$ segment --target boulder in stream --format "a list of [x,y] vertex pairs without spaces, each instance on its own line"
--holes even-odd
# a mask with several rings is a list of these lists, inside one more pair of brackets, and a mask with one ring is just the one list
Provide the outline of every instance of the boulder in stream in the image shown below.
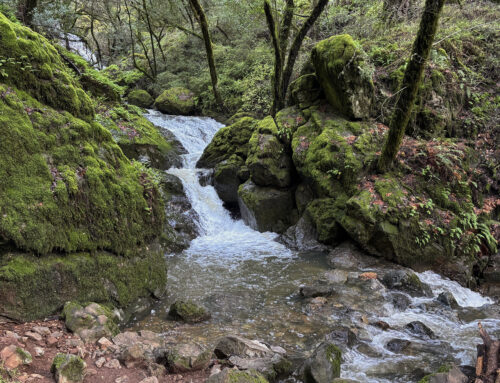
[[205,321],[210,319],[211,315],[206,309],[189,300],[187,301],[179,300],[170,305],[169,316],[177,320],[183,321],[187,323],[196,323]]
[[409,332],[418,337],[423,338],[431,339],[435,339],[436,337],[435,333],[426,325],[423,323],[419,321],[414,321],[409,323],[404,327],[409,331]]
[[324,342],[317,348],[311,358],[306,361],[304,372],[304,381],[307,383],[331,383],[336,378],[340,378],[341,362],[341,351],[337,346],[329,342]]
[[184,88],[176,87],[164,91],[155,101],[155,105],[159,111],[166,114],[177,115],[189,115],[193,114],[195,107],[195,97],[194,93],[189,90]]
[[399,290],[407,293],[413,296],[423,296],[430,295],[431,292],[429,287],[420,280],[416,274],[409,270],[393,270],[385,274],[382,279],[382,283],[389,289]]

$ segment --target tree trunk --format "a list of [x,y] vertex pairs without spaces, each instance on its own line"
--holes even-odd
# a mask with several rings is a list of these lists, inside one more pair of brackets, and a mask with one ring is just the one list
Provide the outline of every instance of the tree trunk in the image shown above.
[[281,95],[280,89],[282,74],[283,67],[282,60],[282,56],[279,43],[276,29],[275,20],[272,14],[270,5],[267,0],[264,3],[264,8],[267,22],[273,44],[273,48],[275,55],[274,71],[272,80],[273,94],[273,101],[271,109],[270,114],[274,117],[279,108],[282,102],[280,99]]
[[383,172],[388,170],[392,165],[396,157],[403,139],[406,127],[409,121],[426,64],[438,26],[439,17],[443,7],[445,0],[426,0],[424,11],[421,20],[418,32],[412,48],[412,54],[406,68],[399,97],[396,103],[394,111],[390,121],[388,136],[385,143],[378,165],[379,171]]
[[384,19],[390,22],[395,21],[396,22],[406,20],[410,18],[414,15],[416,8],[416,0],[384,0],[383,9],[383,15]]
[[500,341],[492,339],[480,323],[479,324],[479,332],[484,344],[477,346],[476,376],[475,383],[497,383],[500,379],[499,358],[500,360]]
[[[281,85],[281,98],[284,102],[296,60],[303,42],[303,41],[310,29],[319,17],[327,5],[329,0],[319,0],[313,10],[311,14],[302,26],[299,31],[295,37],[289,52],[286,66],[283,73],[283,77]],[[284,108],[284,104],[280,106]]]
[[212,42],[209,30],[208,23],[206,16],[202,7],[199,0],[189,0],[197,16],[202,32],[203,38],[205,45],[210,72],[212,85],[214,96],[218,105],[219,109],[222,111],[224,107],[223,101],[218,91],[218,81],[215,62],[214,58]]
[[18,10],[21,17],[22,22],[27,26],[32,27],[33,21],[33,13],[38,4],[38,0],[25,0],[20,3]]

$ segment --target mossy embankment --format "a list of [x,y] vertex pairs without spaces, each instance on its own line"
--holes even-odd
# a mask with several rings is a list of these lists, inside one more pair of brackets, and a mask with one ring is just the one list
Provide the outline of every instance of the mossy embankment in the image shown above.
[[120,104],[121,88],[103,74],[92,69],[81,59],[66,52],[62,54],[44,37],[8,19],[0,12],[0,131],[0,253],[0,314],[18,320],[34,319],[52,314],[62,307],[66,300],[93,301],[112,304],[122,308],[131,308],[140,299],[162,294],[166,281],[166,269],[161,251],[153,244],[166,233],[165,204],[154,169],[128,158],[122,150],[134,144],[151,148],[151,163],[164,161],[174,147],[142,114],[138,107],[127,107]]
[[[333,246],[348,236],[370,253],[419,270],[432,269],[470,286],[475,286],[481,281],[482,273],[497,248],[495,233],[498,217],[494,187],[479,187],[493,175],[486,167],[479,166],[492,154],[475,150],[476,142],[462,138],[436,138],[428,140],[405,136],[395,167],[385,174],[378,174],[376,164],[388,130],[387,126],[369,119],[354,120],[356,107],[368,105],[367,97],[374,100],[375,92],[368,96],[371,80],[352,82],[358,73],[371,73],[366,63],[352,59],[355,55],[366,57],[359,43],[342,35],[332,37],[313,50],[313,59],[316,72],[305,76],[316,76],[315,86],[311,87],[311,81],[298,80],[293,86],[296,105],[281,111],[274,120],[270,116],[253,125],[251,137],[236,148],[234,138],[241,133],[237,128],[241,120],[217,134],[201,158],[213,158],[216,164],[208,163],[217,170],[236,151],[245,162],[233,171],[234,175],[248,174],[246,184],[239,175],[239,203],[243,217],[251,226],[263,231],[278,227],[282,233],[290,226],[293,234],[303,226],[293,226],[294,222],[305,220],[315,228],[315,240]],[[220,156],[219,149],[226,146],[233,148],[226,156]],[[331,66],[323,61],[344,63]],[[338,44],[353,46],[339,50]],[[237,131],[228,138],[224,132]],[[293,204],[282,208],[290,198]],[[228,182],[238,182],[235,177]]]

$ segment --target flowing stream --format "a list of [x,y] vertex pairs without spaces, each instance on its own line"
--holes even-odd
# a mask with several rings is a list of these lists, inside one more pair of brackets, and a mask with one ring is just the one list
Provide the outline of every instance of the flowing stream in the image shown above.
[[[193,341],[213,346],[219,337],[233,333],[284,347],[295,358],[305,357],[326,337],[338,340],[336,335],[349,328],[355,339],[347,341],[343,351],[342,377],[372,383],[416,382],[423,374],[434,371],[445,362],[473,365],[476,344],[480,342],[477,329],[479,319],[493,335],[500,336],[500,310],[491,300],[431,272],[417,273],[422,281],[431,287],[433,297],[417,298],[402,294],[408,303],[404,308],[395,303],[393,291],[388,290],[375,280],[362,281],[358,274],[368,271],[380,274],[402,268],[378,259],[362,255],[357,266],[348,265],[333,270],[324,253],[295,253],[275,241],[277,235],[273,233],[259,233],[246,226],[242,221],[232,219],[213,187],[200,185],[195,164],[205,148],[222,125],[209,118],[167,116],[151,110],[146,117],[156,125],[173,133],[189,152],[184,157],[184,167],[167,171],[181,179],[194,209],[199,215],[198,225],[201,233],[182,254],[168,256],[168,296],[150,316],[134,324],[133,329],[148,329],[161,332],[173,340]],[[190,299],[206,307],[212,313],[212,319],[205,323],[190,325],[170,321],[167,316],[169,305],[177,299]],[[299,286],[331,275],[342,280],[326,303],[307,300],[298,296]],[[426,324],[436,335],[436,339],[424,339],[405,330],[405,324],[417,320]],[[437,302],[436,297],[442,292],[451,292],[460,305],[453,310]],[[390,324],[390,329],[385,331],[371,323],[382,321]],[[391,343],[404,346],[400,351],[387,346]]]

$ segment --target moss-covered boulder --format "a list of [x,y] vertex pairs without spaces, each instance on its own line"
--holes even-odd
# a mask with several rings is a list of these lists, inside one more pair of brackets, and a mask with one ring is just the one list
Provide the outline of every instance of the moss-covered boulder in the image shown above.
[[263,375],[259,373],[254,370],[245,371],[241,371],[233,369],[226,368],[221,372],[217,374],[212,375],[207,381],[207,383],[268,383],[268,381]]
[[123,88],[117,85],[102,72],[91,68],[88,68],[85,72],[81,74],[80,78],[80,82],[85,90],[97,98],[101,98],[106,101],[115,102],[119,102],[121,99],[121,95],[123,92]]
[[257,125],[258,121],[250,117],[243,117],[231,125],[223,128],[218,131],[210,143],[205,149],[196,166],[199,168],[213,168],[219,163],[230,158],[232,155],[236,154],[244,160],[246,160],[249,148],[249,141]]
[[332,343],[326,342],[319,346],[309,360],[306,361],[304,372],[304,381],[307,383],[331,383],[336,378],[340,378],[341,364],[341,350]]
[[344,34],[331,37],[316,44],[312,52],[312,59],[319,81],[329,103],[339,112],[349,118],[358,119],[369,117],[374,95],[374,88],[371,76],[372,71],[365,61],[365,55],[358,43],[354,41],[350,35]]
[[193,371],[202,370],[208,367],[211,361],[212,352],[199,344],[193,343],[187,343],[185,344],[177,344],[167,351],[166,355],[167,365],[170,371],[174,373],[183,373]]
[[137,89],[130,92],[127,97],[128,102],[133,105],[143,108],[148,108],[152,106],[154,102],[154,100],[152,96],[146,91],[141,89]]
[[140,307],[149,307],[144,303],[149,303],[152,297],[160,297],[164,293],[166,284],[166,266],[163,253],[144,250],[143,254],[130,258],[126,258],[103,252],[91,253],[76,253],[68,255],[37,256],[17,253],[5,253],[0,256],[0,315],[20,321],[28,321],[53,315],[63,308],[64,304],[69,301],[111,304],[125,310],[125,322]]
[[264,187],[258,186],[249,180],[240,186],[238,191],[240,212],[245,223],[254,229],[262,232],[271,231],[279,233],[283,232],[296,221],[296,213],[294,207],[293,195],[291,190],[281,190],[269,187]]
[[133,253],[137,246],[148,242],[160,234],[164,223],[163,203],[159,196],[158,189],[149,172],[138,164],[131,164],[113,140],[109,132],[96,122],[88,123],[65,112],[58,112],[32,98],[27,94],[0,83],[0,132],[2,136],[0,143],[0,212],[0,238],[11,242],[21,249],[46,254],[55,250],[64,252],[87,251],[106,249],[118,254]]
[[58,353],[55,357],[52,363],[51,370],[55,377],[56,383],[77,383],[82,382],[85,376],[86,364],[80,357],[74,355]]
[[180,320],[189,323],[195,323],[202,322],[208,320],[211,316],[209,312],[204,308],[198,305],[191,301],[184,301],[180,300],[173,303],[170,307],[169,312],[169,316],[177,320]]
[[248,157],[246,161],[246,165],[249,169],[251,178],[254,183],[260,186],[270,186],[280,188],[285,188],[291,186],[293,166],[289,154],[286,152],[284,144],[278,138],[278,128],[273,118],[269,116],[259,122],[255,131],[250,139]]
[[90,304],[85,307],[75,302],[67,302],[64,306],[62,314],[67,329],[76,334],[85,342],[94,342],[103,337],[111,338],[119,333],[118,325],[119,317],[117,313],[102,305],[95,303]]
[[292,103],[298,106],[302,109],[310,107],[313,105],[317,104],[323,94],[318,78],[315,73],[309,73],[301,76],[296,80],[290,84],[290,91],[291,99]]
[[189,115],[193,114],[195,107],[195,97],[194,93],[189,90],[184,88],[176,87],[164,91],[155,101],[155,105],[157,109],[161,112],[166,114],[177,115]]
[[73,77],[55,48],[47,39],[20,24],[12,22],[0,12],[0,57],[5,60],[0,71],[0,82],[13,86],[25,91],[38,100],[56,109],[65,110],[80,118],[90,121],[94,115],[94,111],[90,97],[84,91]]

